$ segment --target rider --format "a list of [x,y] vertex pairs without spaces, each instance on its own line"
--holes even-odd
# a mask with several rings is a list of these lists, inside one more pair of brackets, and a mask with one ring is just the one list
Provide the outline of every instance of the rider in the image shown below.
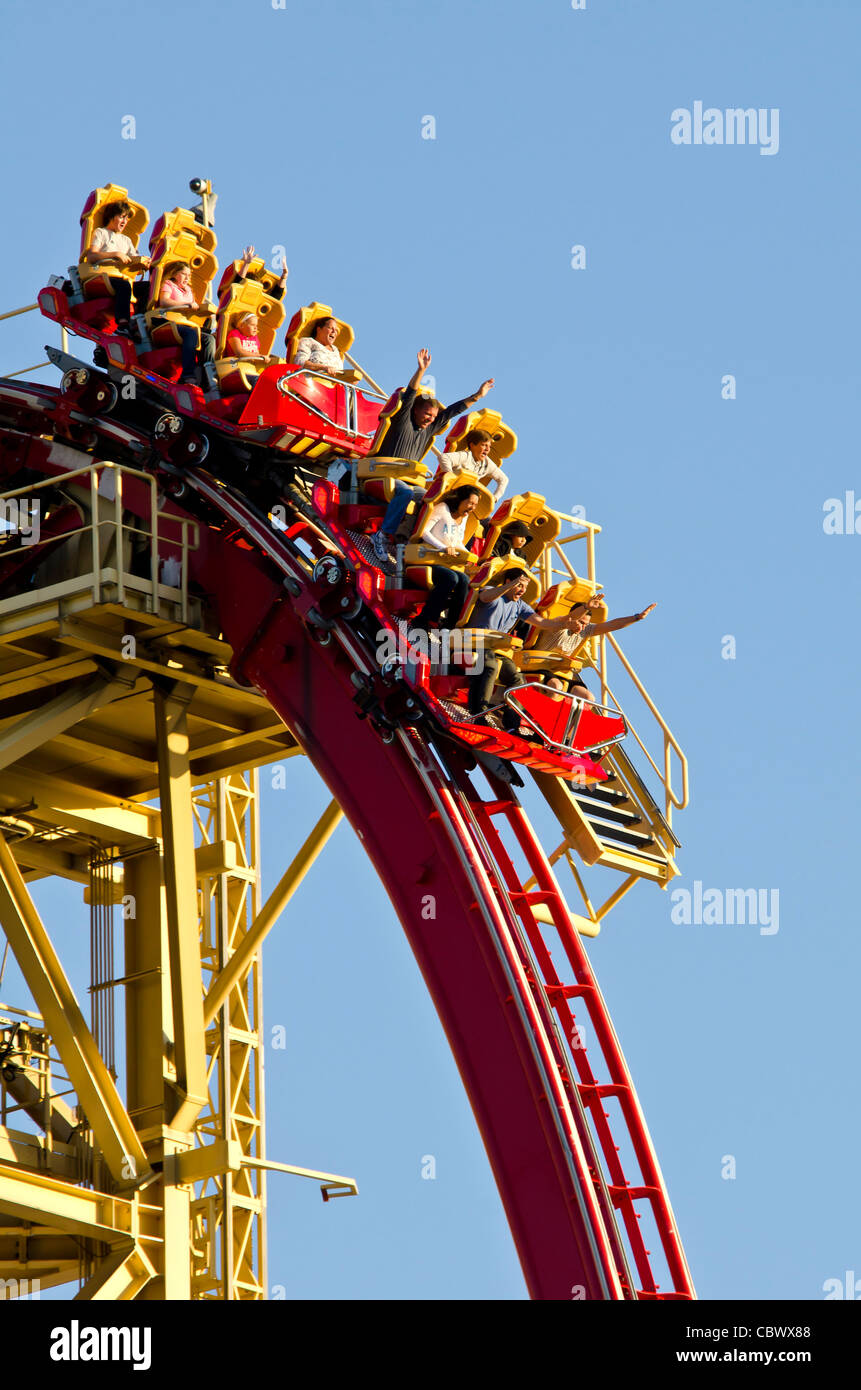
[[[421,349],[417,355],[418,367],[405,388],[401,390],[391,409],[380,416],[380,429],[369,457],[380,456],[419,463],[431,447],[433,439],[444,430],[449,422],[464,412],[492,389],[494,382],[492,378],[485,381],[473,395],[444,408],[431,396],[417,394],[420,381],[432,361],[429,349]],[[397,480],[380,529],[373,536],[374,553],[383,561],[390,560],[389,549],[404,522],[410,502],[419,502],[426,490]]]
[[[508,633],[522,620],[541,630],[554,633],[575,630],[577,620],[568,615],[557,618],[541,618],[523,598],[528,586],[528,575],[520,568],[503,571],[499,583],[481,588],[469,622],[470,627]],[[497,681],[506,689],[523,682],[514,662],[509,657],[486,652],[482,671],[469,678],[468,709],[481,722],[487,722],[483,717],[491,702],[493,688]],[[502,715],[503,728],[516,733],[521,720],[516,711],[506,706]]]
[[[96,228],[85,254],[87,264],[110,266],[134,266],[136,272],[150,267],[150,258],[138,255],[130,238],[123,231],[133,215],[133,209],[127,201],[113,201],[105,206],[102,216],[102,226]],[[108,274],[106,277],[113,291],[117,329],[122,334],[127,334],[130,326],[132,283],[125,278]]]

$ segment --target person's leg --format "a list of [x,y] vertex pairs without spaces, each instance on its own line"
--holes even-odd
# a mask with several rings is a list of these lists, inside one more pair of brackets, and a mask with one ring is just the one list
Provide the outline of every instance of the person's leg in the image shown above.
[[[503,657],[500,661],[500,666],[498,682],[502,689],[506,690],[523,683],[521,675],[517,667],[511,658]],[[520,725],[520,715],[511,706],[505,705],[502,714],[503,727],[511,732],[517,732]]]
[[457,581],[460,577],[459,573],[442,566],[431,566],[433,585],[426,601],[414,622],[413,627],[427,630],[430,621],[440,622],[442,613],[447,610],[452,594],[458,586]]
[[[404,513],[394,533],[394,540],[399,543],[405,543],[409,541],[415,530],[418,513],[425,496],[426,489],[419,487],[412,487],[404,507]],[[416,503],[414,511],[408,514],[408,509],[411,503]]]
[[485,652],[483,670],[476,675],[469,678],[468,708],[472,714],[481,714],[490,704],[493,689],[500,667],[501,659],[492,653]]
[[215,338],[213,334],[205,331],[201,331],[201,343],[199,351],[199,360],[201,364],[211,363],[215,361]]
[[417,500],[424,496],[424,490],[397,479],[394,485],[394,492],[384,515],[381,530],[386,537],[394,537],[405,518],[410,502]]
[[594,703],[596,698],[581,679],[577,673],[572,678],[568,688],[571,694],[581,699],[585,702]]
[[453,580],[446,604],[439,617],[440,627],[451,628],[455,627],[464,605],[469,588],[469,578],[463,571],[452,570],[448,572]]
[[182,368],[181,375],[184,380],[196,381],[197,349],[196,344],[197,334],[194,328],[186,324],[176,325],[180,336],[182,359]]
[[120,277],[109,277],[114,293],[114,310],[117,323],[121,326],[127,326],[131,316],[131,293],[132,287],[130,282]]

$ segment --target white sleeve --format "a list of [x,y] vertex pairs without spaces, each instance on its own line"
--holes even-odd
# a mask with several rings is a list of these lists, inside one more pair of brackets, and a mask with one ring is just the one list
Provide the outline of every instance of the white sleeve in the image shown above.
[[313,349],[313,340],[306,338],[301,338],[298,343],[293,360],[294,364],[301,365],[307,362],[311,356]]
[[106,228],[100,227],[94,231],[90,245],[88,249],[99,253],[105,251],[108,234]]
[[509,479],[502,469],[495,464],[492,466],[491,477],[497,484],[495,492],[494,500],[497,505],[500,502],[505,492],[508,485]]
[[439,527],[445,524],[449,516],[449,510],[443,503],[438,503],[433,508],[427,523],[420,538],[422,542],[430,545],[434,548],[445,551],[449,542],[440,538],[438,534]]

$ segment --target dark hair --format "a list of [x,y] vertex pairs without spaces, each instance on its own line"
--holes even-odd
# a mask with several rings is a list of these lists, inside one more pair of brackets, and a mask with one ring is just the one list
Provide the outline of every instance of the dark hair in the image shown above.
[[449,491],[445,495],[442,499],[453,514],[462,501],[471,495],[475,495],[480,501],[481,494],[478,488],[474,485],[465,484]]
[[317,319],[312,323],[306,331],[306,335],[316,340],[317,333],[326,323],[334,322],[338,327],[338,320],[332,315],[328,315]]
[[492,435],[486,430],[476,428],[468,431],[463,442],[466,447],[470,446],[471,444],[478,443],[492,442]]
[[187,261],[175,261],[166,266],[163,272],[162,280],[172,280],[179,271],[186,269],[191,273],[191,267]]
[[134,216],[134,210],[130,204],[126,201],[113,201],[105,205],[102,215],[102,226],[107,227],[112,220],[117,216],[124,215],[130,218]]
[[518,568],[516,569],[512,568],[505,571],[501,576],[502,580],[507,581],[512,581],[516,579],[523,579],[528,577],[525,571]]

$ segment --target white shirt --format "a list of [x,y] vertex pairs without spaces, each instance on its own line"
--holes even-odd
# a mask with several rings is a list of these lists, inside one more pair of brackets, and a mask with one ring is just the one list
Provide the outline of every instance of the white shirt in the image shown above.
[[440,501],[433,507],[420,539],[434,548],[444,550],[451,545],[465,548],[465,529],[469,514],[455,521],[447,504]]
[[343,371],[343,359],[334,347],[323,344],[311,337],[304,337],[299,340],[294,359],[295,365],[307,365],[311,367],[318,365],[326,366],[336,371]]
[[464,471],[472,473],[485,485],[490,487],[491,483],[495,484],[495,503],[501,500],[509,481],[508,477],[489,456],[476,462],[470,449],[443,453],[439,465],[439,473],[460,473]]
[[121,254],[131,256],[136,256],[135,248],[130,238],[123,233],[117,232],[104,227],[95,229],[89,249],[99,253]]

